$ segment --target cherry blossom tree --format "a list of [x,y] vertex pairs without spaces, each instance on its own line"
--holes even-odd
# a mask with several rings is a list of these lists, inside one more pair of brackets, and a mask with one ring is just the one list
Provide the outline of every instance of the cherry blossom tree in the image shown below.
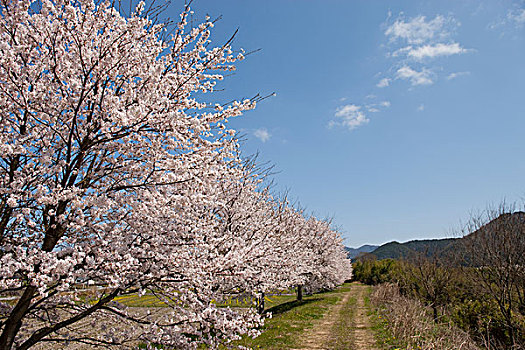
[[229,183],[220,189],[225,198],[216,203],[227,203],[216,212],[221,219],[219,225],[220,229],[221,251],[226,252],[223,257],[224,261],[216,265],[227,266],[232,273],[228,282],[221,281],[221,286],[229,286],[231,292],[251,293],[263,300],[261,296],[268,292],[286,289],[299,285],[307,284],[310,291],[333,288],[351,277],[351,265],[346,256],[340,235],[331,229],[329,221],[322,221],[312,217],[305,217],[304,212],[293,208],[285,198],[277,199],[271,196],[268,187],[258,188],[262,181],[253,167],[244,167],[242,179]]
[[[216,300],[236,292],[254,295],[299,284],[332,287],[344,280],[351,269],[342,254],[342,241],[327,223],[306,217],[283,200],[275,200],[261,182],[260,173],[240,160],[238,141],[225,122],[254,107],[256,99],[236,101],[226,105],[198,101],[197,96],[213,91],[223,72],[233,70],[235,61],[244,57],[231,51],[230,43],[210,49],[211,20],[189,28],[187,7],[170,38],[165,38],[165,26],[152,23],[144,14],[143,2],[128,16],[124,16],[108,2],[57,0],[2,0],[0,22],[0,295],[14,295],[14,304],[0,304],[0,349],[27,349],[40,342],[75,342],[112,347],[135,346],[123,329],[133,329],[137,339],[132,340],[181,348],[196,348],[200,342],[215,347],[247,333],[255,336],[262,319],[255,311],[218,307]],[[142,312],[125,307],[116,300],[124,295],[152,295],[165,306]],[[93,285],[87,292],[81,284]]]
[[[178,262],[189,256],[194,260],[199,251],[194,249],[200,224],[191,214],[193,208],[207,205],[201,190],[214,175],[217,164],[228,161],[233,144],[231,134],[222,123],[254,106],[254,101],[248,100],[212,109],[194,99],[195,92],[210,92],[222,75],[213,72],[235,69],[232,64],[236,59],[228,45],[209,49],[210,21],[186,31],[188,10],[181,15],[181,20],[170,40],[161,40],[163,25],[155,25],[141,15],[143,4],[127,19],[109,4],[89,1],[42,1],[37,12],[31,11],[35,4],[24,0],[2,1],[0,40],[1,183],[0,188],[0,289],[21,294],[16,305],[2,314],[0,348],[28,348],[44,338],[69,339],[59,333],[80,320],[98,314],[102,310],[119,317],[127,316],[106,306],[118,295],[174,282],[181,291],[187,285],[196,286],[187,277],[194,269],[181,276]],[[179,306],[168,325],[173,329],[184,324],[193,326],[170,336],[157,331],[166,343],[179,345],[189,340],[180,334],[194,330],[205,340],[207,333],[221,334],[203,320],[206,314],[213,324],[223,313],[196,299],[207,293],[183,293],[180,304],[201,305],[196,310]],[[105,288],[96,302],[79,303],[78,295],[69,292],[76,282],[88,279]],[[95,338],[81,336],[75,340],[87,342],[120,343],[110,336]],[[222,333],[245,327],[244,318],[243,325],[225,322]],[[203,272],[191,275],[195,281]]]

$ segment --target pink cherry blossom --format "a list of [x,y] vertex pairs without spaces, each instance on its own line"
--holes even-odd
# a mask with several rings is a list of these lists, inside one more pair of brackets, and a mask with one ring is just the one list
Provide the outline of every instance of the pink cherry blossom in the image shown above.
[[[339,234],[331,229],[328,222],[304,215],[285,200],[274,199],[254,164],[242,161],[234,130],[226,128],[227,120],[255,107],[257,99],[249,99],[228,104],[200,102],[196,97],[215,90],[215,86],[243,55],[234,53],[230,46],[210,47],[210,20],[189,29],[187,19],[190,9],[184,10],[171,38],[163,39],[164,26],[148,20],[143,2],[132,15],[125,17],[108,2],[96,3],[90,0],[42,0],[36,13],[34,3],[26,0],[4,0],[1,5],[0,26],[0,295],[16,295],[16,306],[0,305],[0,349],[27,349],[42,341],[77,341],[119,348],[135,346],[138,342],[192,349],[203,343],[213,348],[248,334],[256,336],[264,318],[252,309],[218,307],[219,302],[233,296],[253,296],[302,284],[313,290],[335,287],[352,274]],[[153,296],[167,307],[150,309],[145,315],[126,307],[115,298],[132,294]],[[126,324],[136,330],[137,338],[127,344],[130,335],[123,332]],[[71,325],[84,324],[71,333]]]

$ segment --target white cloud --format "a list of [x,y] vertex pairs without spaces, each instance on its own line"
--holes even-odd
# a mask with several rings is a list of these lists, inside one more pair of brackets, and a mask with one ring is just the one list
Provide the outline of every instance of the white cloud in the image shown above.
[[447,56],[464,53],[468,51],[460,46],[458,43],[454,43],[448,44],[439,43],[434,45],[426,45],[415,48],[411,48],[407,53],[408,56],[417,60],[421,60],[425,58],[433,58],[441,56]]
[[465,71],[461,72],[455,72],[451,73],[447,76],[447,80],[451,80],[457,78],[461,76],[465,76],[470,74],[470,72],[468,71]]
[[335,116],[338,120],[333,120],[329,122],[329,127],[342,126],[352,130],[362,125],[367,124],[369,120],[361,109],[363,107],[352,104],[348,104],[341,107],[337,108]]
[[254,131],[253,134],[256,137],[263,143],[268,141],[271,137],[271,135],[266,128],[259,128]]
[[372,113],[376,113],[381,111],[381,109],[390,107],[391,103],[388,101],[382,101],[378,103],[376,103],[366,104],[365,107],[368,112]]
[[424,111],[425,107],[424,104],[422,104],[418,106],[417,111],[421,112]]
[[409,80],[413,86],[420,85],[429,85],[434,83],[431,77],[431,72],[423,67],[423,70],[419,72],[414,70],[408,66],[404,66],[398,69],[396,73],[396,77],[400,79]]
[[507,17],[508,21],[513,23],[518,26],[523,26],[525,23],[525,9],[521,8],[523,9],[518,9],[510,11],[507,13]]
[[392,42],[398,39],[406,40],[409,44],[421,44],[434,38],[448,35],[444,28],[446,21],[444,17],[438,14],[433,20],[426,21],[426,17],[421,15],[405,22],[403,19],[398,19],[385,30],[385,35],[389,37]]
[[[507,29],[522,29],[525,25],[525,8],[521,8],[517,6],[514,9],[508,10],[505,16],[500,17],[488,26],[491,30],[501,30],[501,36],[506,35]],[[525,5],[525,1],[523,4]]]
[[399,49],[398,49],[392,53],[391,54],[392,57],[397,57],[408,54],[412,49],[413,51],[414,47],[410,45]]
[[[467,53],[475,50],[465,48],[452,37],[460,23],[452,16],[437,15],[429,18],[422,15],[406,19],[402,14],[396,19],[391,19],[389,15],[384,33],[389,41],[387,56],[392,60],[393,67],[391,69],[394,73],[382,79],[376,86],[381,87],[388,86],[394,78],[408,80],[412,86],[433,84],[442,74],[442,68],[431,64],[432,60]],[[415,66],[417,63],[417,68],[410,68]]]
[[387,87],[389,86],[390,82],[391,79],[387,78],[384,78],[380,80],[376,86],[380,88]]

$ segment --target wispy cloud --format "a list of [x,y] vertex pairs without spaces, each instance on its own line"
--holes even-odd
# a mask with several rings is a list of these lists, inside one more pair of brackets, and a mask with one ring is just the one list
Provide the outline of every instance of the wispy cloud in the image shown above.
[[382,79],[378,82],[376,86],[380,88],[387,87],[389,86],[391,79],[387,78],[384,78]]
[[339,126],[348,128],[349,130],[353,130],[358,127],[368,123],[370,121],[362,110],[362,106],[360,106],[353,104],[348,104],[337,108],[337,109],[334,115],[336,119],[329,121],[329,127],[335,127]]
[[420,112],[424,111],[425,107],[425,106],[426,105],[422,104],[417,107],[417,111]]
[[425,69],[419,72],[415,70],[408,66],[403,66],[397,70],[396,75],[397,79],[409,80],[412,86],[423,85],[429,85],[434,83],[431,77],[432,73],[429,70]]
[[507,13],[507,19],[515,24],[519,26],[523,26],[525,23],[525,8],[522,8],[518,9],[512,10]]
[[371,113],[375,113],[379,112],[383,109],[390,107],[391,105],[390,101],[385,101],[387,100],[379,102],[371,103],[366,103],[365,106],[366,110]]
[[399,39],[407,41],[410,44],[421,44],[435,38],[441,38],[449,33],[444,28],[447,21],[443,16],[438,15],[433,19],[427,21],[425,16],[421,15],[406,21],[403,19],[398,19],[385,30],[385,35],[389,37],[392,42]]
[[507,11],[506,15],[501,17],[489,25],[489,28],[494,30],[497,29],[502,30],[502,35],[505,34],[505,28],[516,29],[522,29],[525,25],[525,8],[517,7]]
[[434,66],[431,62],[440,58],[462,54],[473,50],[465,48],[453,39],[453,35],[459,24],[452,16],[437,15],[433,18],[421,15],[411,18],[406,18],[401,14],[393,23],[389,15],[388,24],[383,24],[386,28],[384,32],[389,41],[388,47],[390,51],[388,55],[393,61],[392,76],[383,77],[376,86],[381,87],[388,87],[394,79],[408,80],[412,86],[429,85],[434,83],[439,77],[438,73],[443,65]]
[[254,131],[253,134],[256,137],[262,142],[264,143],[268,141],[271,137],[271,135],[266,128],[259,128]]
[[433,58],[441,56],[448,56],[457,54],[461,54],[467,52],[468,50],[461,47],[458,43],[454,43],[448,44],[439,43],[434,45],[426,45],[422,46],[409,50],[407,54],[408,56],[417,60],[421,60],[427,58]]
[[455,72],[451,73],[447,76],[447,80],[452,80],[457,78],[463,76],[469,75],[471,73],[468,71],[464,71],[462,72]]

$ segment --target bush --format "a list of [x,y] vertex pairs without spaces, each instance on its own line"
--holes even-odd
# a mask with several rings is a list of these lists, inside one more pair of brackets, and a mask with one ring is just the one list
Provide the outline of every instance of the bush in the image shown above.
[[353,263],[353,280],[362,282],[362,283],[370,285],[376,285],[382,283],[394,281],[396,272],[399,268],[399,264],[396,260],[390,259],[386,259],[382,260],[373,260],[357,261]]

